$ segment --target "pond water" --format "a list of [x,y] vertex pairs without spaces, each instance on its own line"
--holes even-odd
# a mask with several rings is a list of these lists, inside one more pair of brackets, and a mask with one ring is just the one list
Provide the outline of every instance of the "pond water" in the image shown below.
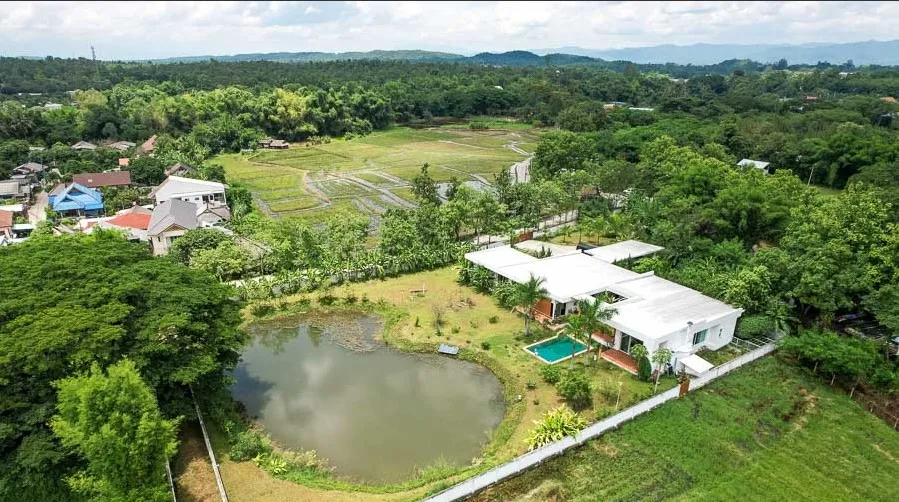
[[496,377],[483,366],[436,355],[406,354],[393,350],[373,338],[383,327],[376,317],[369,315],[332,314],[312,317],[295,317],[251,324],[249,329],[253,342],[244,350],[241,362],[235,370],[232,394],[247,407],[248,413],[260,423],[278,444],[285,448],[315,450],[336,468],[335,472],[361,481],[376,482],[395,482],[410,478],[416,469],[444,460],[456,465],[465,465],[480,454],[490,434],[503,418],[504,407],[502,386]]

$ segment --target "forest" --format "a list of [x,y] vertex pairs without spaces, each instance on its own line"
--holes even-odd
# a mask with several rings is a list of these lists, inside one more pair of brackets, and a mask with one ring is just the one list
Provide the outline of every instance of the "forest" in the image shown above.
[[[896,403],[899,367],[876,342],[833,334],[838,317],[851,312],[871,317],[889,333],[899,333],[899,113],[899,70],[864,67],[844,76],[837,67],[806,70],[759,68],[691,72],[686,82],[661,69],[629,64],[617,69],[585,66],[513,67],[374,61],[293,64],[258,62],[169,64],[99,63],[87,60],[0,60],[0,178],[27,159],[55,165],[62,175],[112,168],[119,154],[111,151],[74,152],[68,146],[77,141],[143,140],[158,134],[156,157],[128,165],[139,185],[159,183],[168,162],[181,161],[200,168],[205,178],[224,180],[224,173],[210,160],[214,154],[250,149],[265,135],[309,144],[329,138],[350,138],[402,124],[428,125],[442,117],[456,117],[479,127],[485,117],[507,117],[542,130],[531,167],[532,183],[513,183],[507,170],[492,180],[494,190],[478,192],[455,182],[444,202],[425,164],[411,186],[418,207],[388,210],[380,221],[375,241],[368,221],[338,216],[314,225],[296,219],[270,219],[253,209],[247,190],[228,197],[242,206],[228,225],[236,237],[192,231],[177,241],[170,258],[153,259],[146,250],[107,234],[52,237],[44,227],[27,243],[0,250],[0,384],[0,500],[162,500],[166,494],[139,481],[159,479],[159,463],[132,466],[134,484],[120,483],[122,468],[103,458],[161,458],[168,454],[176,417],[182,414],[192,386],[213,397],[227,388],[222,373],[234,368],[244,335],[239,329],[241,303],[337,283],[397,275],[457,263],[475,235],[509,235],[536,226],[541,217],[579,210],[578,233],[598,239],[639,239],[666,247],[662,254],[627,265],[637,271],[650,271],[746,310],[737,334],[793,333],[783,348],[798,361],[846,385]],[[109,406],[145,417],[144,442],[106,442],[98,422],[83,419],[110,413]],[[742,157],[771,162],[770,174],[735,166]],[[233,291],[220,281],[270,275]],[[93,397],[114,390],[121,399],[103,409]],[[266,252],[250,254],[237,240],[258,241]],[[621,194],[621,208],[614,211],[607,194]],[[64,104],[56,110],[39,106],[51,100]],[[603,105],[619,101],[644,110]]]

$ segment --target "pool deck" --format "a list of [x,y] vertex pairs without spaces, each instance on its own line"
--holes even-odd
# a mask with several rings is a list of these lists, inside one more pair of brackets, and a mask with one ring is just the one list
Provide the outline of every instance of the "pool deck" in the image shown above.
[[[534,351],[530,350],[531,348],[542,344],[546,342],[558,339],[558,337],[554,336],[533,343],[524,347],[523,350],[532,356],[547,364],[554,364],[565,361],[572,358],[590,351],[589,347],[585,346],[585,349],[579,351],[573,354],[554,361],[550,361],[544,358]],[[581,342],[577,341],[578,344],[585,345]]]

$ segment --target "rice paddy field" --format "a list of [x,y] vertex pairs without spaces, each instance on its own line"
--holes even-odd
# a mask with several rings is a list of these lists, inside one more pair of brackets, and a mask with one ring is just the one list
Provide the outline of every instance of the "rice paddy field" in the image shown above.
[[579,501],[610,500],[846,500],[899,500],[899,435],[888,425],[868,413],[844,395],[835,393],[819,380],[771,356],[746,367],[682,399],[669,403],[626,425],[619,430],[474,497],[477,502],[522,500]]
[[294,145],[288,150],[259,151],[252,154],[224,154],[212,160],[224,165],[228,181],[245,184],[252,192],[257,205],[265,213],[273,217],[300,217],[312,223],[323,222],[329,217],[344,210],[369,215],[374,218],[392,207],[410,207],[414,205],[409,183],[419,172],[422,165],[428,162],[430,175],[437,181],[447,181],[454,177],[461,181],[478,180],[489,183],[497,173],[524,159],[536,148],[540,133],[524,124],[496,122],[488,130],[476,131],[457,126],[422,129],[396,127],[347,141],[340,139],[321,145]]

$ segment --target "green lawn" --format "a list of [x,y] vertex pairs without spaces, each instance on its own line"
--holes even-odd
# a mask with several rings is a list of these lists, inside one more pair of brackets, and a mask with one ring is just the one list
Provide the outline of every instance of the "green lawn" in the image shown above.
[[626,425],[619,430],[475,497],[476,501],[539,500],[589,501],[598,500],[847,500],[899,500],[899,435],[881,420],[869,414],[845,396],[833,393],[825,384],[774,358],[765,358],[681,399],[666,405]]

